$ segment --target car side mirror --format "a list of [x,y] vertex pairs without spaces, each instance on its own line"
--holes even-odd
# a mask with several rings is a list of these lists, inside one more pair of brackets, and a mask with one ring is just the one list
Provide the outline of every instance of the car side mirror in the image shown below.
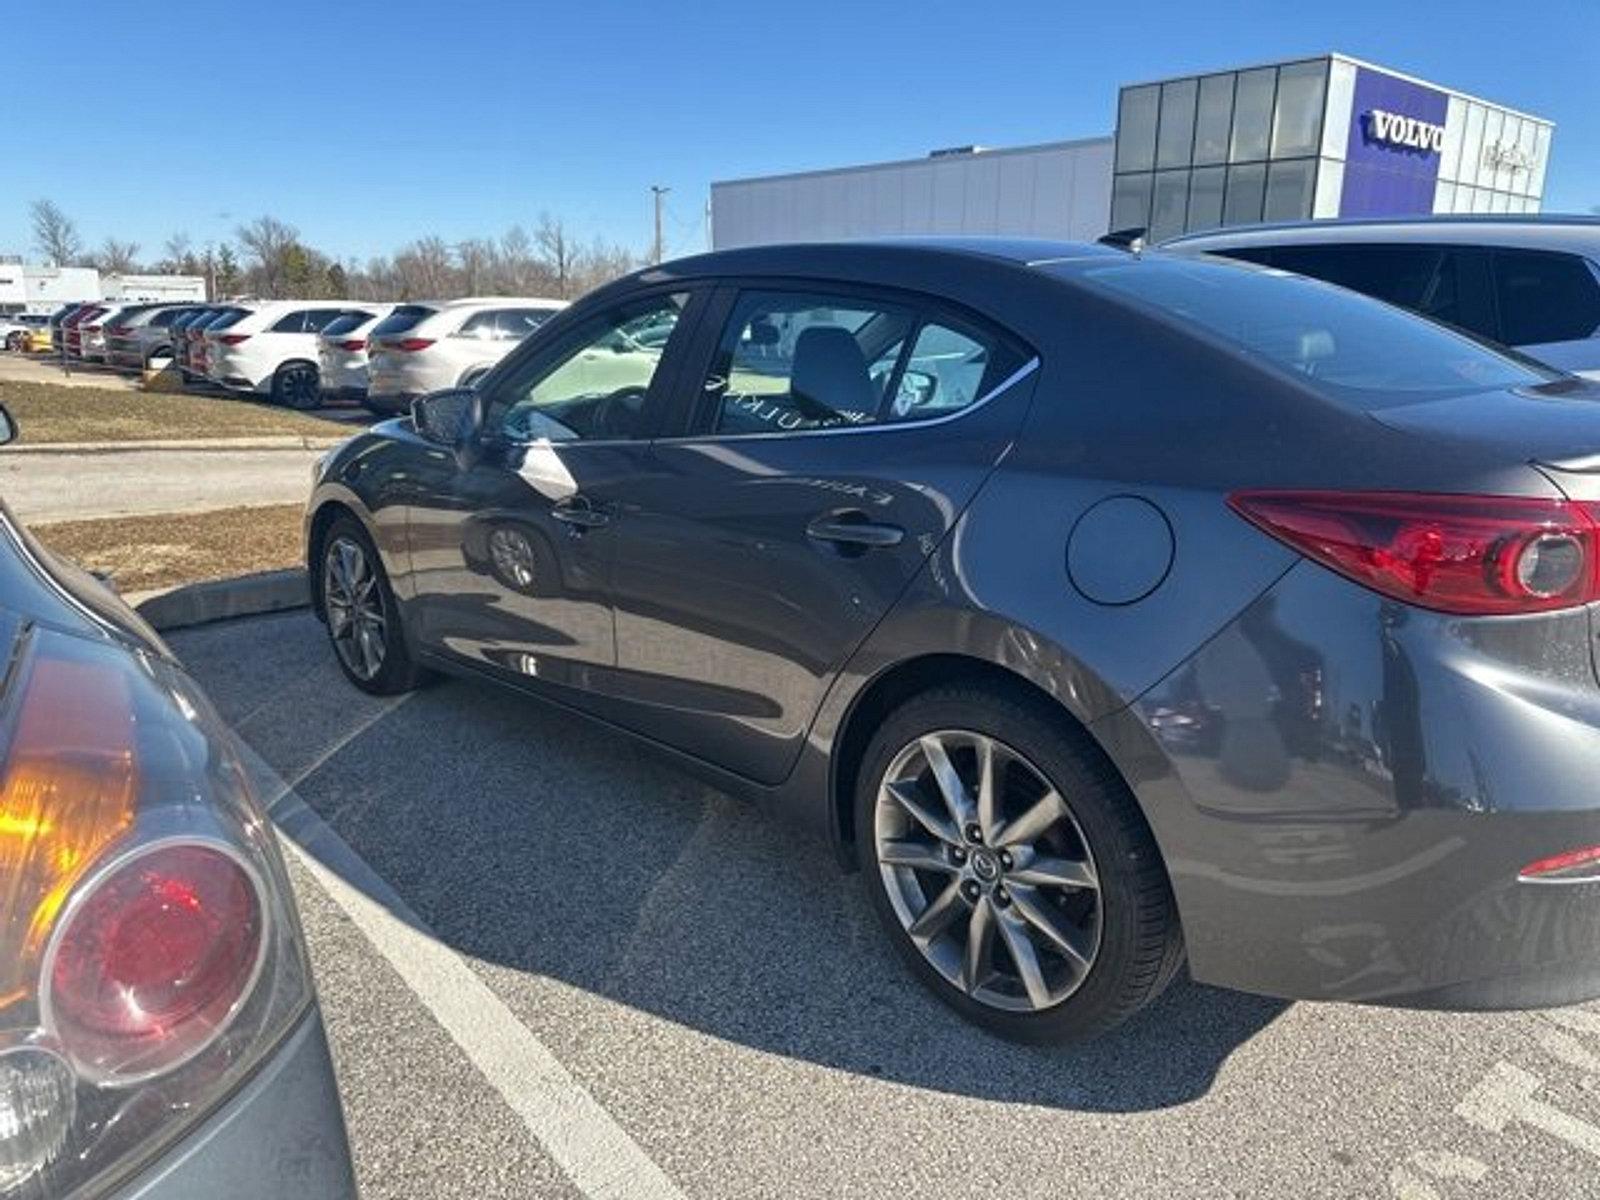
[[412,402],[412,422],[421,437],[438,445],[455,448],[467,445],[476,437],[482,423],[482,394],[473,388],[456,388],[429,393]]
[[13,442],[18,437],[18,429],[14,420],[4,405],[0,403],[0,447]]

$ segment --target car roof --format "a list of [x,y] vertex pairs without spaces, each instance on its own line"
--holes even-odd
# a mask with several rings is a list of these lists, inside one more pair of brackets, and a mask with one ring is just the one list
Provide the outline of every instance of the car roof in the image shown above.
[[1052,239],[997,236],[907,236],[760,245],[713,251],[668,262],[664,267],[675,275],[685,276],[780,273],[794,269],[810,258],[843,254],[851,256],[870,269],[874,261],[921,259],[935,261],[975,257],[1023,266],[1087,258],[1098,259],[1123,255],[1124,250],[1101,244]]
[[451,311],[472,307],[487,307],[522,306],[533,305],[559,308],[567,306],[568,301],[552,298],[528,296],[482,296],[480,297],[466,297],[443,302],[412,301],[408,303],[437,307],[442,311]]
[[1447,243],[1506,247],[1581,250],[1600,255],[1600,217],[1561,215],[1460,214],[1401,218],[1373,218],[1273,223],[1182,235],[1159,243],[1162,249],[1197,251],[1214,249],[1303,244],[1356,244],[1387,240],[1440,244]]

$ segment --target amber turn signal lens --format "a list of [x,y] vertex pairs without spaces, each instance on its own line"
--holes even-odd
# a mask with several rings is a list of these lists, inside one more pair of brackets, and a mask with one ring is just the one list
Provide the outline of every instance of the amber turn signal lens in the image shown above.
[[0,1001],[0,1009],[31,991],[39,954],[66,897],[88,866],[133,823],[138,787],[134,718],[128,678],[117,665],[96,659],[97,647],[82,651],[61,645],[68,640],[40,633],[18,699],[14,729],[0,787]]

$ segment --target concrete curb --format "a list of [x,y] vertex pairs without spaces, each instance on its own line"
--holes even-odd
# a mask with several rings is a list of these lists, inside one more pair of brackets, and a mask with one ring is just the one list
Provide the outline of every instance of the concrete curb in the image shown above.
[[124,597],[155,629],[164,631],[224,620],[306,607],[311,603],[306,571],[296,568],[178,586],[170,589],[130,593]]
[[[317,437],[286,436],[197,439],[168,439],[114,443],[52,443],[33,445],[15,445],[5,448],[6,458],[31,455],[98,454],[163,451],[229,451],[252,450],[275,451],[300,451],[332,448],[347,440],[348,435],[329,435]],[[360,431],[352,427],[351,434]]]

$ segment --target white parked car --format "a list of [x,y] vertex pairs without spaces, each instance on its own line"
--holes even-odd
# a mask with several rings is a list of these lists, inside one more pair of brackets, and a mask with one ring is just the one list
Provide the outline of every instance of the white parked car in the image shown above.
[[368,383],[368,338],[376,327],[396,310],[396,304],[375,304],[344,313],[324,328],[318,336],[319,382],[323,400],[365,402]]
[[566,305],[564,301],[538,298],[494,297],[463,299],[436,306],[401,306],[405,308],[432,307],[434,311],[399,322],[400,308],[369,337],[369,353],[367,407],[378,413],[393,414],[406,410],[413,399],[429,392],[459,386],[472,386],[525,337]]
[[268,395],[274,403],[301,409],[314,408],[320,401],[316,335],[344,312],[367,311],[356,301],[283,301],[262,302],[247,312],[212,322],[204,330],[206,377],[226,389]]

